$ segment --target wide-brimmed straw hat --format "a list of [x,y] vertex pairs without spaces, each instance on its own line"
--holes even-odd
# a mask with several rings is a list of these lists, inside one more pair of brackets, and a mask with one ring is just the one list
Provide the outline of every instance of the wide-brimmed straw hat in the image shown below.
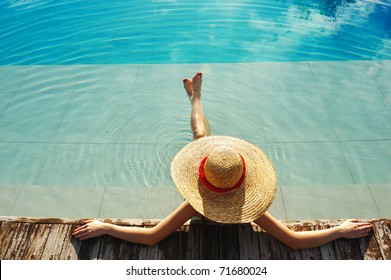
[[270,206],[275,196],[277,185],[277,177],[270,160],[260,148],[246,141],[236,138],[224,136],[208,136],[189,143],[178,152],[171,163],[171,175],[176,186],[185,199],[194,209],[207,218],[214,221],[224,223],[245,223],[253,221],[261,216]]

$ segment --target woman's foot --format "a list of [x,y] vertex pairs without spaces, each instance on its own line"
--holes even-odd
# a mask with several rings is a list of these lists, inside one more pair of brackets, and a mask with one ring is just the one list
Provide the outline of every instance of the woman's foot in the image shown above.
[[186,78],[184,79],[183,80],[184,87],[190,101],[192,101],[193,95],[193,90],[192,81],[190,79]]
[[191,80],[187,78],[183,79],[184,88],[185,88],[187,94],[190,101],[193,102],[195,98],[200,98],[201,94],[202,77],[202,73],[198,72],[197,72]]
[[194,75],[194,76],[192,80],[193,91],[193,95],[195,98],[199,98],[201,97],[201,93],[202,77],[202,73],[198,72]]

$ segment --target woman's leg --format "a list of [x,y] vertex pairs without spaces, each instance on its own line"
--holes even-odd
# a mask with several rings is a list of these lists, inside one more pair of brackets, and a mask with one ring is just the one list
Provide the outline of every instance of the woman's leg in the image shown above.
[[211,134],[210,127],[209,123],[203,111],[201,99],[202,74],[198,71],[191,80],[187,78],[183,80],[184,86],[192,106],[191,115],[191,127],[193,134],[194,140],[205,136],[209,136]]
[[[150,245],[154,245],[161,240],[176,230],[189,219],[198,214],[196,210],[187,202],[185,201],[172,213],[153,228],[140,228],[119,226],[101,222],[97,220],[86,220],[85,224],[75,229],[72,235],[78,239],[83,240],[104,235],[109,235],[124,240],[135,243]],[[192,80],[186,79],[183,80],[185,89],[192,105],[191,120],[191,126],[193,133],[194,139],[210,135],[210,126],[204,114],[201,101],[201,95],[202,73],[196,73]]]

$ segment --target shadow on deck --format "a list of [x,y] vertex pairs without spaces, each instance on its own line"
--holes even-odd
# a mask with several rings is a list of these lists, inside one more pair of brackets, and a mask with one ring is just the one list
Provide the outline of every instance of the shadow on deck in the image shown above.
[[[284,260],[290,259],[301,260],[341,260],[352,259],[391,260],[391,219],[368,220],[374,224],[374,230],[368,237],[353,240],[339,239],[323,246],[311,249],[295,250],[291,249],[269,235],[253,224],[233,225],[225,225],[197,220],[190,221],[157,245],[149,246],[134,244],[107,236],[83,241],[74,240],[71,236],[73,229],[80,224],[82,220],[62,219],[0,217],[0,260],[20,259],[63,260],[85,259],[122,260],[132,259],[141,260],[185,260],[240,259],[249,260],[253,259]],[[284,222],[287,226],[297,231],[322,229],[331,227],[341,223],[341,221],[327,220],[316,220],[312,221],[290,221]],[[148,227],[156,224],[158,220],[104,220],[117,224],[142,227]]]

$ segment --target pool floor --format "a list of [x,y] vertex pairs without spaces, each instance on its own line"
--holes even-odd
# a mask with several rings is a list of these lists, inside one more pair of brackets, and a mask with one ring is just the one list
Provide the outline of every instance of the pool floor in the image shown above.
[[268,154],[277,171],[279,188],[270,212],[280,219],[328,219],[358,217],[363,218],[391,217],[391,61],[369,61],[211,64],[159,64],[46,66],[0,66],[0,216],[147,218],[163,218],[178,206],[183,200],[175,188],[169,174],[169,164],[176,152],[192,139],[189,123],[190,106],[182,85],[182,78],[191,76],[197,71],[203,71],[203,99],[205,112],[211,124],[213,135],[227,135],[242,138],[259,146]]

